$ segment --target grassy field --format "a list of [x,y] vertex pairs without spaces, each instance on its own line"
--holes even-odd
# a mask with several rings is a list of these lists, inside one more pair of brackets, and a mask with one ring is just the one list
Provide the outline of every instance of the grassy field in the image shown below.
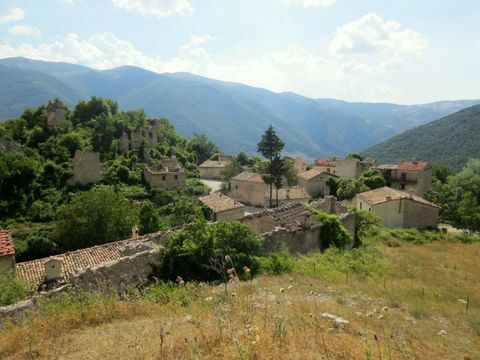
[[[232,284],[226,294],[223,286],[187,284],[183,287],[161,285],[153,286],[141,294],[134,291],[124,299],[83,294],[69,294],[59,301],[44,303],[23,321],[7,325],[0,333],[0,358],[133,359],[417,359],[480,359],[480,242],[470,244],[446,241],[419,243],[407,233],[394,233],[387,236],[377,235],[366,250],[343,253],[333,251],[290,260],[291,272],[278,275],[262,275],[251,281]],[[349,324],[338,324],[325,317],[324,312],[347,319]]]

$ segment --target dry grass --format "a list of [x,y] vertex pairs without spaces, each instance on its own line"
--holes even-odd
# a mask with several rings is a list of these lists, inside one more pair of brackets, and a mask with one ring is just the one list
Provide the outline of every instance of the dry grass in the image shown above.
[[[0,358],[135,359],[217,359],[221,358],[248,359],[480,359],[480,262],[478,258],[480,244],[433,243],[424,245],[412,245],[401,241],[399,247],[378,246],[390,266],[388,275],[360,279],[352,275],[346,283],[346,274],[338,273],[328,277],[295,273],[273,277],[262,276],[252,282],[236,284],[225,299],[222,287],[203,286],[182,290],[182,296],[160,303],[142,297],[123,300],[90,296],[68,297],[59,303],[48,303],[20,323],[10,325],[0,333]],[[321,316],[326,311],[351,321],[343,328],[337,327],[329,320]],[[457,302],[468,297],[470,301],[468,312],[465,304]],[[443,329],[447,335],[439,334]]]

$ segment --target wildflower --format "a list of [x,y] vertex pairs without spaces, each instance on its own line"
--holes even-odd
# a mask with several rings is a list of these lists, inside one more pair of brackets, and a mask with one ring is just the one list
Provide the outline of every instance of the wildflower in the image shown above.
[[226,255],[225,257],[225,261],[228,261],[226,262],[231,261],[231,259],[229,255]]

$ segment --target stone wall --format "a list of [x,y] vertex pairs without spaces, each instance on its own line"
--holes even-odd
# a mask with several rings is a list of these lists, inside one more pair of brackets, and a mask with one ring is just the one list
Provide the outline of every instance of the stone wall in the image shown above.
[[91,183],[95,183],[99,181],[103,170],[103,166],[100,161],[100,155],[98,152],[88,151],[84,151],[76,150],[72,165],[73,169],[73,176],[66,181],[71,186],[84,186]]
[[57,99],[57,100],[48,103],[47,108],[47,120],[46,124],[49,129],[51,129],[58,125],[63,124],[66,122],[66,109],[62,102],[61,101]]
[[230,209],[215,213],[215,220],[218,221],[228,221],[242,219],[244,216],[245,207],[240,207],[238,208]]
[[97,291],[123,293],[130,287],[141,287],[148,283],[151,276],[162,264],[163,247],[156,247],[158,248],[137,253],[133,255],[123,257],[117,261],[108,262],[95,267],[91,267],[83,270],[71,276],[69,280],[73,287],[79,290],[90,291]]
[[280,226],[280,223],[271,216],[266,212],[257,213],[248,215],[238,221],[250,226],[257,234],[261,234],[269,232]]
[[315,227],[307,230],[291,231],[284,228],[277,228],[274,230],[267,233],[263,234],[263,249],[265,253],[279,252],[286,248],[290,252],[294,254],[306,254],[310,252],[321,250],[320,231],[320,227]]
[[199,167],[200,177],[203,179],[213,179],[220,180],[224,178],[223,173],[226,169],[222,167]]
[[153,169],[145,165],[144,170],[144,178],[147,183],[153,188],[158,187],[167,189],[184,188],[186,185],[186,174],[183,170],[171,172],[172,171],[165,171]]
[[154,146],[158,144],[157,122],[151,119],[151,127],[142,127],[136,130],[129,133],[123,133],[120,139],[120,149],[124,151],[128,151],[137,149],[141,146],[142,142],[150,146]]
[[404,209],[404,224],[403,224],[405,228],[415,228],[419,229],[434,228],[438,228],[439,212],[439,208],[432,206],[420,203],[410,199],[403,199]]

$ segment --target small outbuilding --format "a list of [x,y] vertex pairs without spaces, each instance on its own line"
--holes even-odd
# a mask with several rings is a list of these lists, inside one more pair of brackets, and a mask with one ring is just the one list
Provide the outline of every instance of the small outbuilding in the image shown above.
[[219,192],[214,193],[198,198],[204,205],[206,207],[212,211],[211,221],[218,221],[237,220],[243,218],[245,210],[245,206],[241,203]]
[[328,177],[335,176],[331,173],[322,170],[320,169],[314,168],[303,172],[298,175],[298,186],[305,189],[308,194],[313,197],[316,197],[320,195],[330,195],[330,187],[327,183]]
[[390,228],[415,228],[420,229],[437,228],[438,224],[439,214],[440,207],[418,196],[412,194],[387,187],[381,188],[357,194],[355,199],[357,209],[368,211],[377,214],[381,219],[381,224]]
[[225,156],[221,156],[218,160],[207,160],[200,165],[199,166],[200,175],[202,179],[215,179],[222,180],[224,177],[224,172],[230,162],[230,158]]

